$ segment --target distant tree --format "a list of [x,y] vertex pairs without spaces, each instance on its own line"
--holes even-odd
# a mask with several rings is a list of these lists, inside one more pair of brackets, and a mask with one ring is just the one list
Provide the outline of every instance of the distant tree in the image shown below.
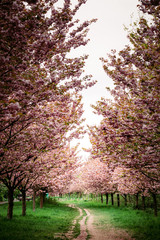
[[40,157],[40,162],[45,162],[45,164],[41,164],[41,170],[39,173],[39,177],[29,186],[31,190],[36,191],[38,195],[39,194],[40,194],[41,202],[41,209],[43,206],[43,193],[44,195],[46,191],[50,195],[61,194],[66,193],[70,182],[72,178],[73,172],[75,168],[77,159],[76,152],[76,148],[70,148],[69,145],[67,146],[63,146],[63,147],[44,154]]
[[97,159],[90,159],[79,166],[78,165],[77,172],[76,170],[70,186],[70,191],[72,192],[89,193],[102,194],[111,193],[115,191],[115,189],[112,182],[112,176],[110,170],[105,163],[102,162]]

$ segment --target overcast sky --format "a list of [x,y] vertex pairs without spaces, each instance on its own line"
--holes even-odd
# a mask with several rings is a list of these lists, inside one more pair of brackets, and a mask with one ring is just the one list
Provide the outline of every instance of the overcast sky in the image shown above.
[[[94,79],[98,81],[96,85],[93,87],[84,91],[83,94],[84,109],[85,111],[84,116],[86,119],[86,124],[90,125],[97,124],[99,121],[98,117],[93,114],[90,104],[94,104],[103,97],[109,97],[109,96],[105,88],[108,86],[113,86],[112,80],[107,76],[102,67],[102,62],[98,59],[101,57],[107,58],[107,54],[111,52],[112,49],[116,49],[118,51],[122,50],[127,43],[129,42],[127,38],[127,33],[124,29],[124,26],[129,27],[133,22],[139,18],[139,12],[137,6],[139,0],[88,0],[86,4],[82,5],[76,17],[82,21],[85,20],[89,20],[95,18],[99,19],[94,23],[90,26],[90,30],[87,37],[91,39],[87,46],[81,48],[75,53],[80,55],[87,54],[89,55],[86,65],[85,70],[86,74],[92,74]],[[86,135],[82,141],[81,139],[81,146],[85,147],[89,146],[89,141]],[[74,4],[75,0],[73,0]]]

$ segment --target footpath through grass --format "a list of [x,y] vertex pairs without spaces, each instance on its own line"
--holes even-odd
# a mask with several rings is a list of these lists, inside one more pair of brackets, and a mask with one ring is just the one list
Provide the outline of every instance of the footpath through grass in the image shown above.
[[0,206],[0,240],[45,240],[50,240],[57,239],[62,239],[58,237],[54,237],[54,233],[63,233],[67,232],[72,224],[73,219],[80,214],[76,209],[68,207],[64,204],[54,202],[45,203],[42,209],[39,208],[39,204],[37,202],[36,210],[34,213],[32,210],[32,202],[27,202],[27,215],[23,217],[21,214],[21,202],[14,203],[14,214],[12,220],[7,220],[6,216],[7,212],[7,204]]
[[109,223],[115,227],[124,229],[134,238],[138,240],[160,240],[160,216],[156,217],[153,214],[153,210],[152,213],[141,210],[134,210],[133,208],[129,207],[124,207],[110,206],[112,205],[106,206],[105,202],[102,204],[101,202],[93,201],[85,200],[87,201],[79,200],[74,200],[73,203],[78,206],[83,208],[87,208],[91,210],[91,213],[95,215],[96,219],[98,219],[98,220],[97,224],[104,228],[105,228],[105,225]]

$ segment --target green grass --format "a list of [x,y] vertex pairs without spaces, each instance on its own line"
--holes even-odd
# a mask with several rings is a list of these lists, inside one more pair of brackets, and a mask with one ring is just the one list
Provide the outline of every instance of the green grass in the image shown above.
[[57,239],[61,239],[57,237],[53,238],[55,233],[64,233],[68,231],[74,218],[80,213],[75,209],[67,207],[65,204],[57,203],[59,204],[51,203],[45,203],[43,208],[41,210],[38,204],[35,212],[32,211],[32,202],[27,202],[27,214],[25,217],[21,216],[21,203],[17,201],[14,205],[14,212],[12,220],[7,220],[6,216],[7,212],[7,204],[0,206],[0,240],[39,240],[47,239],[50,240]]
[[100,202],[94,201],[80,201],[79,203],[76,201],[77,204],[81,207],[87,208],[91,210],[94,215],[99,219],[99,224],[103,227],[105,228],[105,224],[109,223],[115,226],[115,227],[124,229],[134,237],[135,239],[140,240],[159,240],[160,238],[160,216],[156,217],[152,213],[143,211],[144,210],[134,210],[133,208],[129,207],[119,207],[108,205],[110,206],[106,206],[105,203],[101,204]]
[[[70,204],[73,203],[78,206],[82,208],[87,208],[96,216],[97,224],[102,226],[104,229],[106,224],[110,224],[118,228],[124,229],[130,233],[135,239],[140,240],[160,240],[160,216],[156,217],[153,215],[153,211],[149,210],[145,211],[141,210],[135,210],[130,207],[122,207],[110,206],[112,205],[106,206],[106,203],[101,204],[101,202],[78,199],[70,200],[61,199],[61,202],[57,203],[55,202],[51,202],[45,203],[43,209],[39,209],[39,203],[37,203],[36,210],[34,213],[32,210],[32,202],[27,202],[27,216],[23,217],[21,215],[21,203],[19,202],[15,203],[14,210],[13,219],[8,221],[6,217],[7,213],[7,204],[3,205],[0,205],[0,240],[42,240],[51,240],[57,239],[61,240],[62,238],[55,235],[55,233],[61,233],[64,237],[64,233],[68,231],[71,226],[72,221],[79,215],[79,211],[73,208],[69,208],[66,204]],[[80,232],[80,227],[79,222],[85,214],[83,210],[83,216],[78,218],[75,225],[73,230],[74,236],[78,236]],[[89,238],[89,232],[88,234],[88,240]]]

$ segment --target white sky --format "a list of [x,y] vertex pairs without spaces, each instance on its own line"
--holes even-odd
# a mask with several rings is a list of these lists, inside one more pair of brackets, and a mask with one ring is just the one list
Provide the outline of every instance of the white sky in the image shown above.
[[[111,52],[111,49],[115,49],[118,51],[122,50],[128,42],[127,33],[124,29],[124,25],[128,27],[133,21],[138,19],[139,15],[138,8],[137,9],[138,0],[88,0],[86,4],[82,5],[79,11],[76,16],[76,18],[82,20],[80,21],[96,18],[98,19],[96,23],[94,23],[90,26],[90,30],[87,37],[91,39],[87,46],[81,48],[75,53],[80,55],[87,54],[89,55],[86,65],[85,70],[86,74],[92,74],[94,79],[95,79],[99,82],[93,87],[84,91],[83,92],[84,111],[85,110],[84,116],[86,119],[86,124],[91,125],[97,124],[99,120],[98,116],[94,115],[90,106],[90,104],[94,104],[103,97],[110,97],[106,91],[105,87],[109,86],[113,86],[112,80],[107,76],[103,69],[101,61],[98,59],[101,57],[107,58],[107,54]],[[88,137],[86,135],[81,141],[81,147],[85,147],[90,146]],[[82,156],[87,156],[82,150]],[[74,4],[75,0],[73,0]]]

